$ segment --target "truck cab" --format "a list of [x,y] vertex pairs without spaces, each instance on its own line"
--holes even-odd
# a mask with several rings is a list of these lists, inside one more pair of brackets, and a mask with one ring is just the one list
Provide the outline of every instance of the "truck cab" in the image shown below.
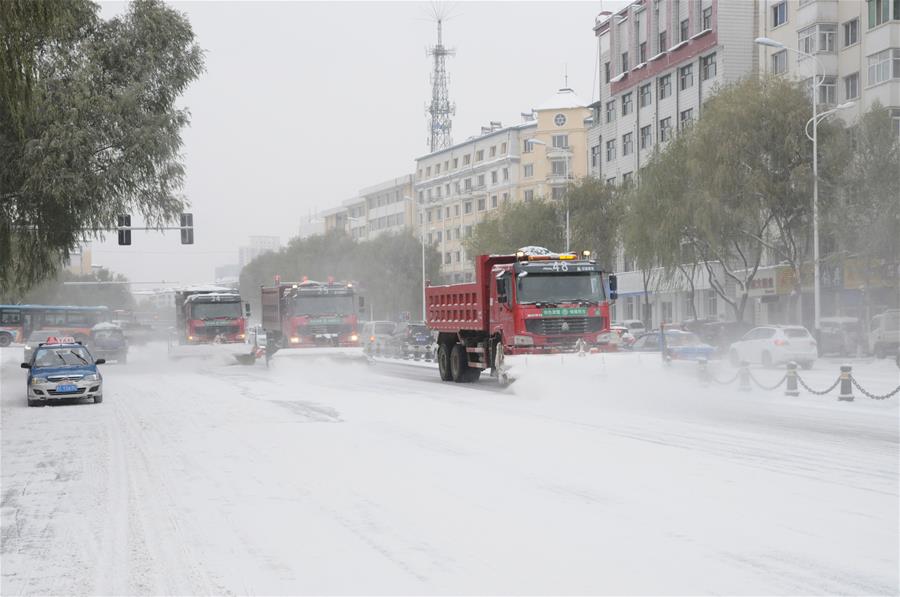
[[271,339],[275,340],[280,348],[335,347],[360,347],[358,310],[364,307],[363,298],[357,295],[357,290],[352,282],[320,282],[305,280],[295,284],[282,284],[269,288],[262,288],[263,325]]

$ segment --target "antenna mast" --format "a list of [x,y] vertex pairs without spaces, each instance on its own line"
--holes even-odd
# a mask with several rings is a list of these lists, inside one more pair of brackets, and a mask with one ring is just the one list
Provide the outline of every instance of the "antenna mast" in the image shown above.
[[442,40],[442,23],[444,16],[439,10],[435,10],[434,16],[437,23],[437,44],[427,49],[427,55],[433,56],[433,69],[431,75],[432,94],[430,103],[427,107],[429,138],[428,143],[429,151],[433,152],[448,147],[452,144],[451,131],[452,123],[451,118],[455,113],[455,105],[449,100],[448,79],[445,60],[447,56],[454,56],[456,50],[444,47]]

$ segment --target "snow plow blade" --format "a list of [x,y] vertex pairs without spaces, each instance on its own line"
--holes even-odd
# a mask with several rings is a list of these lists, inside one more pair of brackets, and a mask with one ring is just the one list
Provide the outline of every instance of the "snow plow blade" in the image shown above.
[[229,363],[236,361],[242,365],[253,365],[259,356],[256,348],[250,345],[242,343],[214,343],[212,344],[193,344],[189,345],[169,344],[168,350],[169,358],[175,360],[187,358],[206,359],[220,359]]

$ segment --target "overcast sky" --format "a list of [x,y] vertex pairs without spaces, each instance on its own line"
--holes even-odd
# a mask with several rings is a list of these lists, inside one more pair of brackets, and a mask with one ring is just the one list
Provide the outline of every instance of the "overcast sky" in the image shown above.
[[[93,261],[137,281],[212,282],[215,266],[237,262],[238,247],[247,243],[248,235],[277,235],[284,243],[297,233],[301,219],[355,196],[360,189],[414,171],[414,158],[427,152],[425,103],[429,100],[430,63],[424,49],[436,41],[431,2],[171,2],[172,6],[186,14],[206,55],[206,71],[189,89],[180,102],[191,111],[191,125],[183,132],[186,175],[185,193],[192,205],[196,229],[194,246],[181,246],[176,233],[134,233],[132,247],[118,247],[114,237],[94,244]],[[614,10],[626,2],[458,2],[441,5],[451,14],[444,26],[444,43],[458,51],[448,62],[450,96],[457,106],[452,128],[455,142],[475,134],[492,119],[511,124],[563,86],[566,67],[569,85],[588,102],[595,98],[596,40],[592,30],[595,16],[603,9]],[[107,19],[125,10],[125,3],[104,3],[102,14]]]

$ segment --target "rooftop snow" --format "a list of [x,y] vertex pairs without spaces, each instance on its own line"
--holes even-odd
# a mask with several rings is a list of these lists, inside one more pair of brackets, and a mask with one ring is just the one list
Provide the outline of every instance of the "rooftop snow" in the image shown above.
[[545,110],[551,110],[566,109],[586,107],[588,103],[581,98],[570,88],[561,89],[542,104],[534,109],[538,111]]

